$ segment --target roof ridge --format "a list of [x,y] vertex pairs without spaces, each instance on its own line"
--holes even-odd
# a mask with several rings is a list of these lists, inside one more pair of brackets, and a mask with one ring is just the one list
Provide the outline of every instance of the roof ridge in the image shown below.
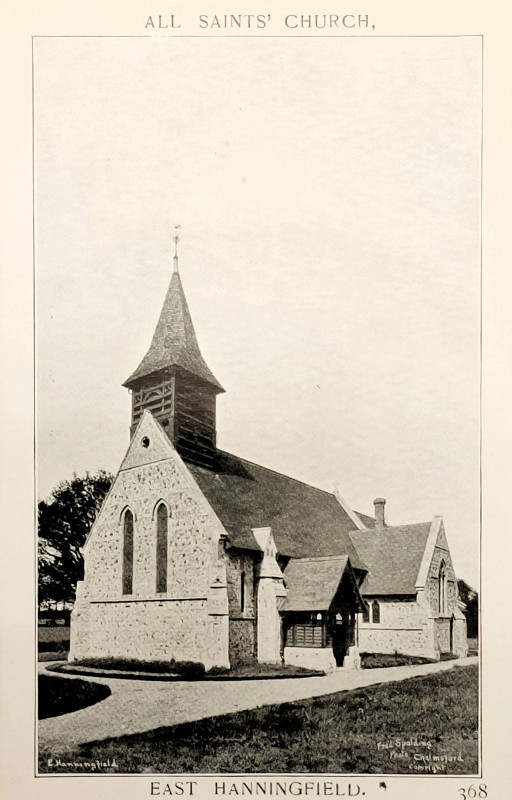
[[414,527],[432,524],[432,520],[426,520],[426,521],[411,523],[403,523],[396,525],[387,525],[382,528],[372,527],[370,528],[366,527],[362,529],[355,529],[349,532],[351,534],[368,532],[375,533],[381,533],[399,528]]
[[350,557],[348,553],[341,554],[332,556],[304,557],[291,557],[290,563],[294,562],[315,561],[331,561],[343,559],[343,560],[350,559]]

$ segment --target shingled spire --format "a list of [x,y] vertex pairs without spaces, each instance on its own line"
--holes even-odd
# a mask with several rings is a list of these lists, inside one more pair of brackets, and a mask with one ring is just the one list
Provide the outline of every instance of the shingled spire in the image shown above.
[[216,444],[215,422],[216,410],[216,395],[225,391],[208,367],[201,354],[179,274],[177,253],[175,249],[172,277],[150,347],[140,364],[123,385],[132,390],[132,436],[144,409],[149,410],[163,426],[169,437],[184,459],[205,466],[213,467],[215,462]]
[[164,369],[180,367],[208,383],[219,393],[225,391],[212,373],[201,355],[191,317],[183,289],[179,272],[174,271],[171,280],[150,347],[140,364],[123,385],[129,388],[142,377],[146,377]]

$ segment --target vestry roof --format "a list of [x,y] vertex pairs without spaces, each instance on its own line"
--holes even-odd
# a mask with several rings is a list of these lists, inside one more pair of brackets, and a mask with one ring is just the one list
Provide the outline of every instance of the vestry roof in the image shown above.
[[287,595],[284,607],[285,611],[321,611],[329,609],[336,593],[348,561],[348,555],[334,557],[295,559],[291,560],[285,571],[285,580],[287,591]]
[[216,388],[219,393],[225,391],[209,369],[200,352],[194,328],[178,271],[174,271],[150,347],[139,366],[132,374],[123,385],[129,387],[141,378],[164,369],[175,366],[186,370]]
[[353,568],[366,569],[348,534],[353,529],[354,523],[336,499],[334,495],[219,450],[217,472],[188,463],[187,465],[204,495],[229,533],[232,545],[246,549],[259,549],[250,529],[271,526],[279,554],[296,558],[316,556],[331,556],[348,555]]
[[414,524],[354,531],[350,535],[357,551],[369,570],[361,587],[361,594],[366,595],[407,595],[416,593],[416,582],[432,522]]

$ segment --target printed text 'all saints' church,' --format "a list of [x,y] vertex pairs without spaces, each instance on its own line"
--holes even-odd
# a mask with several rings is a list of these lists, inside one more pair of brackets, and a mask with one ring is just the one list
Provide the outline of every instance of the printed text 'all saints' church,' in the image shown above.
[[131,443],[84,547],[85,572],[72,614],[70,660],[110,658],[199,663],[207,669],[226,667],[246,659],[330,670],[360,666],[360,652],[401,653],[439,659],[443,653],[467,655],[466,620],[458,602],[457,583],[441,516],[425,522],[394,526],[386,525],[385,500],[376,498],[374,518],[353,511],[339,494],[326,492],[216,448],[216,396],[224,390],[203,359],[182,286],[176,253],[172,278],[148,353],[124,384],[132,394]]

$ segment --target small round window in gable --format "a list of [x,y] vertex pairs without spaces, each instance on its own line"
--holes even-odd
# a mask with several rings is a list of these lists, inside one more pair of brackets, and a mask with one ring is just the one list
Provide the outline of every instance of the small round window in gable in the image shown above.
[[142,446],[145,448],[149,447],[150,443],[150,439],[146,436],[144,436],[141,441]]

